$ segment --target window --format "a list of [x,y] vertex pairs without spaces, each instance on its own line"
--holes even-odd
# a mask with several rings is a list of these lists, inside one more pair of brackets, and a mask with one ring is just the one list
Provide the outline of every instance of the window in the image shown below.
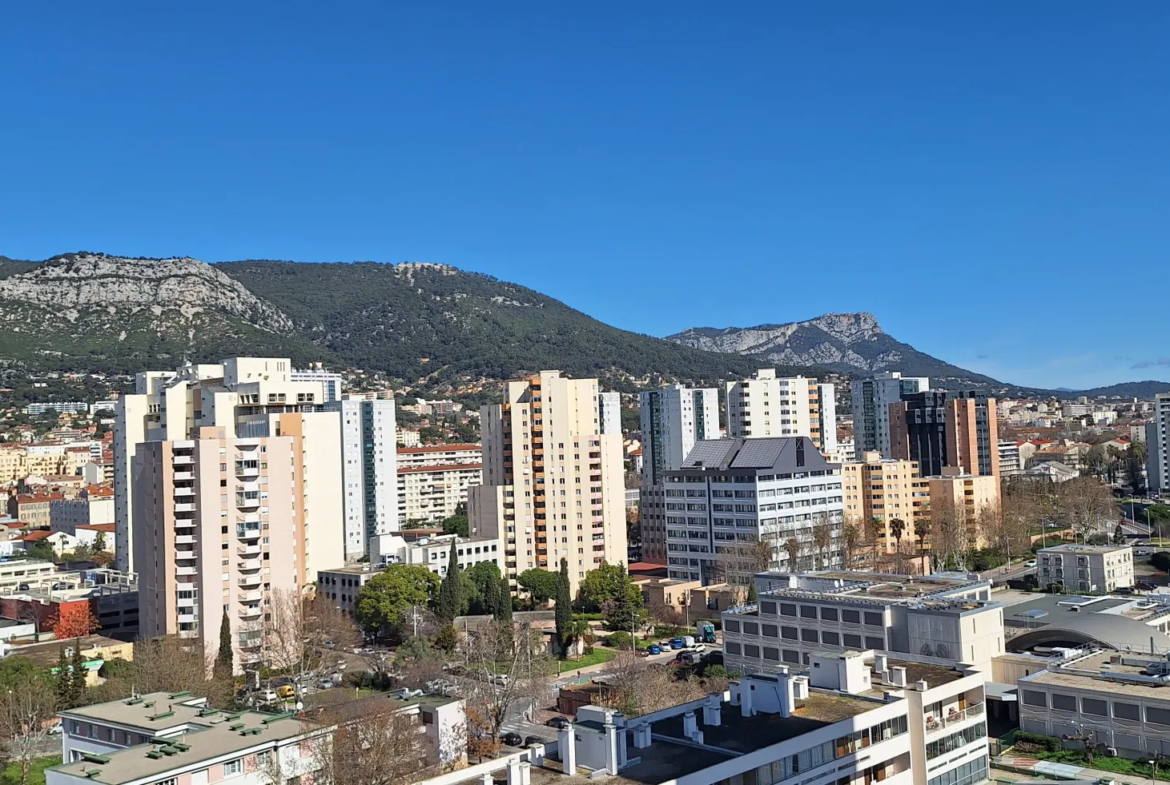
[[875,649],[880,650],[885,648],[883,639],[879,637],[867,636],[866,639],[866,649]]
[[842,610],[842,621],[846,623],[853,623],[855,624],[860,623],[860,613],[855,610]]
[[1140,706],[1133,704],[1114,702],[1113,706],[1114,712],[1114,716],[1121,719],[1140,721]]
[[797,615],[796,604],[782,603],[780,605],[780,615],[785,616],[794,617]]
[[778,628],[776,625],[768,624],[762,624],[762,633],[765,637],[778,638]]
[[834,608],[821,608],[821,619],[825,621],[831,621],[835,622],[838,621],[838,611]]
[[865,624],[871,626],[884,626],[883,614],[875,612],[867,612],[864,614]]
[[981,722],[976,725],[966,728],[927,744],[926,749],[926,758],[930,760],[949,753],[964,746],[986,738],[986,724]]
[[1100,716],[1108,716],[1107,705],[1106,701],[1097,699],[1082,698],[1082,713]]
[[818,632],[814,629],[801,629],[801,639],[806,642],[818,643]]
[[760,647],[756,645],[746,644],[744,647],[744,656],[758,659],[760,656]]
[[1077,711],[1076,699],[1074,696],[1062,694],[1052,693],[1052,708],[1069,711]]
[[740,625],[739,621],[735,620],[726,620],[723,625],[726,632],[740,633]]
[[797,628],[784,626],[780,630],[782,638],[790,640],[798,640],[798,633]]
[[928,779],[928,785],[972,785],[987,779],[988,758],[984,755],[970,762],[932,778]]
[[740,655],[742,653],[740,644],[736,642],[727,641],[724,647],[728,654]]
[[860,649],[862,644],[861,643],[861,635],[844,634],[843,638],[845,646],[849,648]]
[[763,647],[762,651],[763,655],[763,659],[771,661],[779,661],[779,649],[768,647]]
[[774,602],[769,602],[765,601],[760,603],[760,614],[776,615],[777,611],[777,604]]
[[[1027,705],[1042,707],[1047,707],[1047,697],[1046,693],[1032,690],[1022,690],[1022,699],[1024,704]],[[1169,718],[1170,712],[1164,712]],[[1168,722],[1163,724],[1170,724],[1170,720]],[[1150,713],[1147,710],[1147,715]]]
[[821,633],[822,643],[826,645],[839,646],[840,644],[840,637],[838,633],[834,632],[826,632]]
[[817,608],[814,606],[800,606],[800,618],[817,619]]
[[225,777],[238,775],[242,773],[242,759],[237,759],[223,763],[223,776]]
[[787,663],[800,664],[800,659],[799,652],[792,650],[783,650],[782,655],[783,661]]
[[743,634],[758,635],[759,633],[759,627],[758,623],[745,621],[743,624]]
[[260,767],[268,764],[270,756],[270,751],[263,751],[258,753],[257,754],[257,763]]

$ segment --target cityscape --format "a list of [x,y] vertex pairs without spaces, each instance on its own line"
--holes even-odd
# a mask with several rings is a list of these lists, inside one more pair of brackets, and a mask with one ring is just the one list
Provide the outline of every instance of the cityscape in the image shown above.
[[943,4],[874,2],[652,5],[314,3],[82,4],[0,5],[4,108],[0,200],[0,785],[1156,785],[1170,782],[1170,366],[1160,292],[1166,287],[1168,4],[1144,3]]

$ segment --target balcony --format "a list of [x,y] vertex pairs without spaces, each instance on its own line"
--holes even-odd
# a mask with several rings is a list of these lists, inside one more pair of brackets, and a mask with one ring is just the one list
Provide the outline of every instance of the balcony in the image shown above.
[[173,465],[182,466],[193,465],[194,461],[194,457],[190,455],[174,455],[172,458]]
[[235,503],[238,508],[245,509],[254,509],[260,507],[261,501],[258,492],[254,496],[250,494],[237,493],[235,499]]
[[238,562],[238,568],[245,571],[258,570],[262,567],[262,563],[260,559],[243,559]]
[[238,556],[245,558],[258,557],[261,553],[261,548],[258,542],[241,544],[237,549]]
[[195,527],[197,521],[193,518],[175,518],[175,528],[184,528]]
[[956,711],[948,714],[946,718],[941,718],[927,719],[925,728],[928,733],[942,730],[948,728],[952,728],[974,718],[984,716],[984,704],[978,703],[970,706],[966,709],[962,711]]
[[237,583],[241,588],[246,589],[259,588],[262,582],[262,576],[258,574],[253,575],[246,575],[239,577]]
[[248,620],[253,620],[259,618],[263,612],[259,605],[249,605],[238,608],[238,615],[241,619]]
[[174,506],[174,513],[195,512],[196,510],[196,505],[192,503],[176,503]]
[[198,574],[198,568],[195,566],[176,566],[176,576],[194,576]]
[[198,617],[194,612],[186,614],[180,611],[177,618],[178,623],[194,623],[198,621]]
[[195,477],[194,473],[187,471],[179,471],[174,473],[173,480],[177,482],[188,481],[193,481]]
[[259,603],[263,598],[262,592],[258,590],[251,590],[249,591],[243,591],[239,593],[238,600],[243,603]]
[[257,477],[260,473],[259,462],[255,460],[244,460],[235,462],[234,472],[237,477]]
[[175,544],[178,545],[195,544],[196,538],[192,535],[177,535],[175,538]]
[[196,494],[194,487],[175,487],[173,493],[174,497],[194,497]]
[[240,660],[242,664],[256,664],[261,661],[262,655],[260,651],[250,651],[240,650]]
[[258,540],[261,535],[260,527],[257,523],[255,526],[251,526],[237,525],[237,537],[244,540]]

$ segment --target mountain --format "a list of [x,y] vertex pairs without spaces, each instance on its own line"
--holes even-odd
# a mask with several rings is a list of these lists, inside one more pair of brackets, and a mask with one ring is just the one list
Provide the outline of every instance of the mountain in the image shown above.
[[1084,396],[1092,398],[1101,397],[1113,397],[1150,399],[1159,393],[1170,393],[1170,382],[1149,380],[1137,382],[1129,382],[1078,391],[1068,391],[1072,397],[1079,396]]
[[943,386],[985,387],[1003,385],[995,380],[939,360],[895,339],[883,331],[875,317],[869,313],[831,314],[806,321],[746,328],[692,328],[667,337],[672,341],[703,350],[739,354],[775,363],[820,366],[836,372],[854,375],[885,371],[899,371],[909,376],[929,376]]
[[145,259],[81,252],[58,256],[40,263],[0,258],[0,363],[38,370],[83,370],[119,373],[172,366],[182,361],[213,361],[236,354],[289,356],[294,362],[323,361],[333,366],[362,368],[404,379],[450,380],[460,376],[503,378],[548,367],[572,373],[700,382],[750,373],[761,364],[753,359],[710,353],[610,327],[535,291],[483,275],[432,264],[233,262],[210,265],[192,258]]

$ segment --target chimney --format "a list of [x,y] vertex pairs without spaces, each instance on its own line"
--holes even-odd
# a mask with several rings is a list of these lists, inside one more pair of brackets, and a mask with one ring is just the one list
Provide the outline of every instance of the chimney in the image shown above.
[[634,747],[637,749],[644,749],[650,747],[652,743],[652,735],[651,726],[647,721],[633,726],[633,735]]
[[719,726],[721,723],[721,712],[722,694],[718,693],[713,693],[708,695],[703,707],[703,724],[706,726]]
[[605,724],[605,756],[606,772],[611,775],[617,775],[621,766],[621,762],[618,738],[619,734],[615,725],[611,724]]
[[914,687],[917,691],[924,692],[929,689],[929,683],[925,680],[920,680],[915,683]]
[[892,666],[888,668],[888,676],[887,680],[890,685],[903,688],[907,686],[906,675],[906,668],[903,666]]
[[780,666],[777,671],[778,690],[778,694],[780,705],[780,716],[785,719],[790,717],[795,704],[794,690],[792,680],[789,674],[789,670],[787,666]]
[[754,716],[755,712],[752,699],[753,683],[750,678],[745,678],[740,680],[739,691],[741,714],[745,718]]
[[486,772],[479,776],[480,785],[493,785],[494,781],[493,776],[490,772]]
[[803,675],[792,678],[794,697],[799,700],[807,700],[809,696],[809,677]]
[[885,674],[887,667],[887,655],[881,654],[875,654],[873,668],[873,672],[879,676]]
[[695,713],[692,711],[688,711],[683,716],[683,735],[688,738],[692,737],[697,729],[697,725]]

